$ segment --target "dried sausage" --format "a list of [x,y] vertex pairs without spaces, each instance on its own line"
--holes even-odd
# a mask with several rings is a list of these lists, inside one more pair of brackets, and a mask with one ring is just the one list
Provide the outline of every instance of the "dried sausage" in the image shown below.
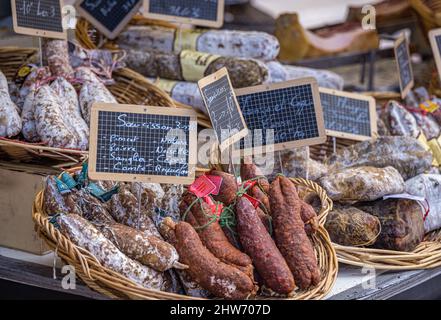
[[119,273],[135,283],[146,288],[159,290],[164,289],[167,285],[163,275],[157,271],[142,265],[123,254],[120,250],[89,222],[80,216],[71,214],[60,215],[57,220],[62,233],[78,246],[87,250],[96,257],[99,262],[105,267]]
[[[229,299],[245,299],[253,296],[256,292],[255,285],[249,276],[233,266],[223,262],[213,255],[202,243],[197,233],[191,225],[185,222],[181,222],[171,227],[174,230],[176,239],[176,248],[183,263],[190,267],[185,271],[203,288],[209,291],[217,297]],[[174,223],[168,218],[163,223]]]
[[281,294],[288,294],[295,289],[295,284],[293,276],[285,260],[271,237],[266,230],[259,217],[254,207],[248,199],[241,197],[237,202],[236,207],[237,229],[240,241],[245,251],[252,259],[257,271],[262,278],[266,286],[275,292]]
[[98,226],[98,229],[127,256],[137,261],[158,271],[163,272],[172,268],[184,269],[187,267],[179,263],[179,256],[175,248],[170,244],[154,236],[149,235],[137,230],[118,223],[104,225]]
[[287,178],[279,176],[271,183],[270,194],[270,200],[276,244],[286,261],[294,277],[297,286],[302,289],[306,289],[313,285],[317,285],[320,280],[320,272],[312,245],[304,229],[304,224],[301,218],[301,210],[302,204],[298,198],[297,191],[293,183]]

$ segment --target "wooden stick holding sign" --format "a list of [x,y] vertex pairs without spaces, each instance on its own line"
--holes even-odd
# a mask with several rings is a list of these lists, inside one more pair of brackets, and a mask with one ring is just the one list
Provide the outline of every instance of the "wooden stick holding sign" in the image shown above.
[[[317,81],[313,78],[305,78],[267,85],[263,85],[235,90],[244,119],[251,134],[241,142],[240,148],[244,155],[254,155],[265,153],[263,146],[273,146],[273,151],[278,151],[293,148],[324,143],[326,139],[324,121]],[[262,130],[262,141],[260,145],[255,145],[253,136],[258,129]],[[273,143],[267,142],[266,137],[268,130],[274,130]]]
[[150,182],[172,184],[189,184],[194,181],[197,156],[197,115],[191,110],[186,110],[132,105],[102,104],[98,103],[93,105],[91,113],[90,132],[89,165],[89,175],[90,179],[141,182]]
[[401,92],[401,97],[404,99],[413,87],[414,85],[414,79],[411,60],[409,46],[407,38],[404,32],[395,42],[394,47],[397,69],[399,76],[399,80]]
[[433,53],[434,58],[436,63],[438,74],[438,76],[441,82],[441,28],[437,29],[434,29],[429,32],[429,37]]
[[142,5],[142,0],[107,0],[101,1],[85,0],[81,0],[76,3],[76,8],[80,15],[82,16],[87,20],[109,39],[115,39],[124,28],[128,24],[132,18],[139,10]]
[[63,28],[63,18],[62,16],[63,0],[11,0],[11,5],[13,21],[13,28],[16,33],[34,36],[59,39],[67,39],[67,32]]
[[357,141],[361,141],[368,140],[376,136],[377,130],[377,119],[375,98],[359,94],[345,92],[323,88],[320,88],[321,103],[323,108],[326,132],[327,136],[342,138]]
[[144,0],[143,15],[148,18],[152,19],[163,20],[177,23],[181,23],[216,28],[222,28],[224,16],[224,0]]
[[247,127],[243,116],[241,112],[226,68],[222,68],[216,72],[200,80],[198,84],[201,94],[219,143],[220,150],[223,151],[231,145],[239,140],[248,134]]

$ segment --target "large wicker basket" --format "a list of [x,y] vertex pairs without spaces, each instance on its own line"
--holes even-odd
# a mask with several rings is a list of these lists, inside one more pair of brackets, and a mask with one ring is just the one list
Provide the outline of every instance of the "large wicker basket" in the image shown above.
[[21,66],[28,63],[32,63],[36,62],[37,58],[37,48],[5,47],[0,47],[0,69],[5,76],[6,76],[8,80],[12,80]]
[[[32,215],[37,233],[52,249],[56,250],[57,255],[67,263],[74,266],[79,277],[91,288],[111,298],[120,299],[159,299],[176,300],[180,299],[195,300],[196,298],[188,296],[146,289],[135,284],[123,276],[101,265],[91,253],[75,245],[55,228],[49,221],[47,214],[43,210],[43,190],[37,194],[34,204]],[[320,224],[318,231],[311,238],[318,260],[322,275],[321,283],[307,291],[300,291],[290,298],[295,300],[306,299],[321,299],[329,293],[337,277],[338,267],[337,257],[328,234],[323,225],[326,218],[332,207],[332,202],[321,187],[314,183],[303,179],[292,179],[297,186],[301,186],[318,195],[322,202],[322,208],[319,214]],[[277,299],[274,297],[257,297],[261,299]]]
[[361,267],[370,267],[381,270],[402,271],[408,270],[429,269],[441,266],[441,230],[427,235],[424,241],[420,244],[411,252],[404,252],[388,250],[359,247],[344,246],[333,243],[337,253],[338,261],[345,264]]

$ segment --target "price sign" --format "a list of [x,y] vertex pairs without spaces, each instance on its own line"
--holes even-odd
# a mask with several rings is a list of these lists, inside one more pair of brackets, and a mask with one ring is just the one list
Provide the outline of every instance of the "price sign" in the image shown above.
[[89,175],[91,179],[102,180],[131,181],[153,182],[171,184],[175,183],[184,184],[191,184],[194,180],[197,156],[197,115],[191,110],[184,110],[168,108],[110,104],[93,104],[91,117],[89,163]]
[[11,4],[13,20],[13,26],[16,33],[49,38],[63,39],[67,39],[67,34],[63,27],[62,8],[64,3],[60,0],[11,0]]
[[397,68],[399,75],[399,79],[402,98],[404,99],[407,95],[414,85],[414,80],[412,66],[410,56],[409,45],[407,39],[404,34],[395,42],[395,53]]
[[224,0],[144,0],[144,4],[143,15],[149,18],[181,23],[186,23],[201,26],[219,28],[223,25],[224,9]]
[[129,22],[134,15],[138,12],[142,4],[142,0],[80,0],[76,5],[77,11],[109,39],[115,39],[118,35]]

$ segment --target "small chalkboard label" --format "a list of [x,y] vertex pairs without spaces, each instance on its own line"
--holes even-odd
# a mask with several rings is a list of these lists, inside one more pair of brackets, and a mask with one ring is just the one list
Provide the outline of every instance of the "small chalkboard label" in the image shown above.
[[401,91],[401,95],[403,99],[405,98],[414,85],[414,80],[412,66],[410,56],[409,44],[406,37],[403,33],[395,43],[395,55],[399,77],[400,87]]
[[62,0],[11,0],[11,4],[13,20],[13,26],[16,33],[49,38],[63,39],[67,39],[67,34],[63,27],[62,7],[63,5]]
[[76,4],[76,8],[80,15],[87,19],[91,23],[102,33],[108,38],[112,39],[116,38],[123,29],[130,21],[135,14],[137,13],[142,5],[142,0],[81,0]]
[[432,49],[436,64],[439,78],[441,82],[441,28],[437,29],[434,29],[429,32],[429,37]]
[[[265,152],[262,147],[273,146],[275,152],[290,148],[325,143],[326,136],[318,86],[316,80],[312,78],[305,78],[268,85],[263,85],[235,90],[237,98],[244,118],[249,131],[249,136],[242,141],[240,148],[246,154],[256,154]],[[255,130],[262,130],[261,137],[262,141],[259,146],[255,145]],[[266,142],[267,130],[273,129],[273,143]]]
[[173,184],[171,183],[190,184],[194,181],[197,151],[197,115],[191,110],[184,110],[168,108],[138,106],[134,105],[101,104],[93,104],[91,115],[89,162],[89,178],[99,180],[134,181],[151,182]]
[[338,137],[358,141],[362,141],[370,139],[376,135],[377,129],[375,99],[364,95],[345,92],[322,88],[319,88],[324,117],[326,132],[328,136]]
[[224,11],[224,0],[144,0],[144,5],[143,14],[148,18],[168,21],[180,23],[184,23],[215,28],[219,28],[223,25]]
[[198,82],[199,88],[214,130],[215,130],[219,145],[220,150],[224,150],[231,145],[245,136],[248,132],[244,119],[241,112],[226,68],[222,68],[213,74],[202,79]]

